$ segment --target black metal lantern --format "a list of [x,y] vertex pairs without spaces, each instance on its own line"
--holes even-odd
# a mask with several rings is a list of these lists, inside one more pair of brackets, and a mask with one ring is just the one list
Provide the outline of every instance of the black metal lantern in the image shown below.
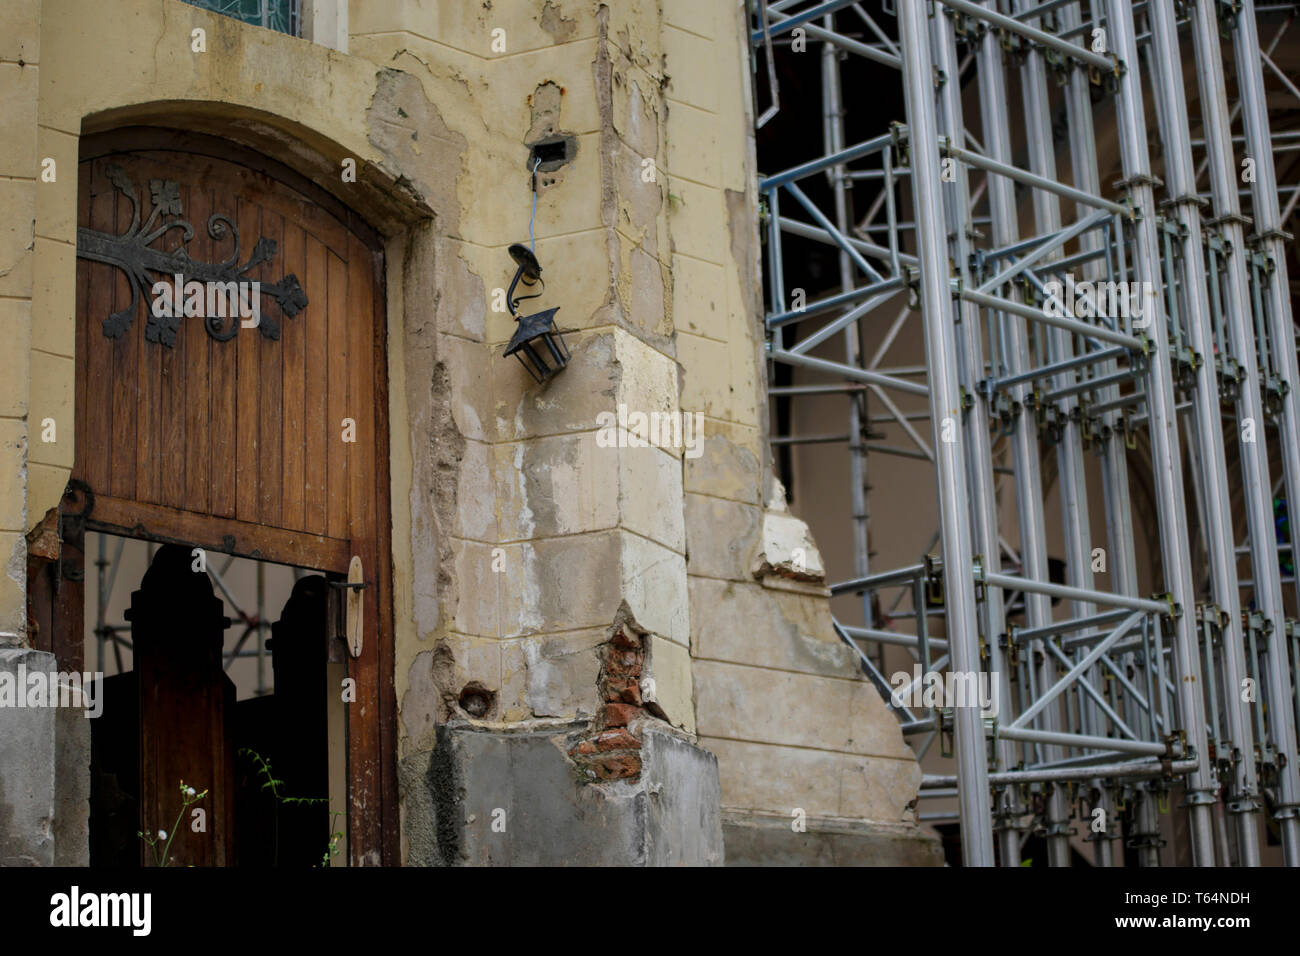
[[532,251],[522,244],[512,244],[507,250],[518,266],[507,293],[507,304],[517,323],[517,328],[505,351],[506,356],[515,355],[533,378],[540,384],[567,366],[570,353],[554,321],[558,307],[521,317],[518,312],[518,301],[539,296],[541,292],[516,299],[514,293],[521,280],[525,286],[532,286],[540,282],[541,267]]

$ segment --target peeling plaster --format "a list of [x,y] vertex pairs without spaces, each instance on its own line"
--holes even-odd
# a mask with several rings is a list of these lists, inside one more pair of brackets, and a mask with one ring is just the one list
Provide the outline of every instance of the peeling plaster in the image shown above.
[[572,39],[577,31],[577,24],[576,20],[565,18],[559,4],[548,0],[544,3],[539,23],[541,28],[549,34],[556,43],[562,43]]

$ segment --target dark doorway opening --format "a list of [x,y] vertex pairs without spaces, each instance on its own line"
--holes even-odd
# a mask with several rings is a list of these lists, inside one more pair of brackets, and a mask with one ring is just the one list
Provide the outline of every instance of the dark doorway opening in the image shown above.
[[338,605],[326,576],[264,562],[213,555],[185,545],[160,545],[105,535],[87,542],[87,555],[100,554],[87,602],[87,659],[103,672],[103,712],[91,726],[90,862],[94,866],[301,866],[346,865],[346,756],[340,688],[345,667],[331,609]]

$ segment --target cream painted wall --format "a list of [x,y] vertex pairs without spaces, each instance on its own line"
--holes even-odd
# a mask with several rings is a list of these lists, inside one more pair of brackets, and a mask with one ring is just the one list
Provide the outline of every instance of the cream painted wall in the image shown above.
[[[891,720],[835,641],[819,583],[782,587],[779,574],[756,574],[774,499],[766,441],[753,154],[742,2],[564,0],[543,4],[351,3],[345,53],[228,20],[173,0],[12,0],[0,13],[0,208],[16,210],[0,224],[0,328],[12,334],[0,368],[0,452],[9,456],[0,477],[0,640],[24,641],[24,534],[57,504],[72,462],[77,142],[82,134],[126,124],[174,125],[232,138],[282,160],[363,213],[386,238],[396,683],[401,756],[428,750],[439,721],[470,718],[455,704],[460,687],[477,680],[498,692],[484,726],[541,726],[597,713],[595,649],[620,625],[643,634],[659,712],[719,754],[726,807],[784,817],[798,806],[817,816],[902,824],[919,776]],[[490,304],[513,270],[504,248],[529,234],[528,143],[551,131],[576,138],[574,162],[542,180],[534,228],[548,288],[575,357],[563,375],[539,388],[501,354],[514,324]],[[687,458],[681,449],[601,448],[596,415],[618,408],[704,415],[704,455]],[[57,422],[58,440],[37,446],[27,435],[43,417]],[[37,183],[38,156],[57,160],[57,182]],[[340,164],[355,157],[359,181],[343,183]],[[206,53],[192,49],[193,29],[206,31]]]

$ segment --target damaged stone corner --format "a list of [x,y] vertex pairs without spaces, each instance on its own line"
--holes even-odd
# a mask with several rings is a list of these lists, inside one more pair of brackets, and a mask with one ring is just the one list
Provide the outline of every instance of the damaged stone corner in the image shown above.
[[784,487],[774,475],[763,513],[761,531],[752,565],[752,576],[766,587],[829,597],[824,562],[807,524],[789,512],[786,504]]

